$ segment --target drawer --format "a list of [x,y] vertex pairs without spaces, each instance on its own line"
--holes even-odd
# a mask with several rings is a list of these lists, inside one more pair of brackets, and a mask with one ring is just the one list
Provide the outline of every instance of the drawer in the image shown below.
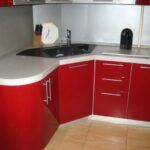
[[104,77],[100,75],[96,75],[95,82],[95,89],[99,90],[103,90],[111,92],[121,91],[128,92],[129,84],[129,78],[121,77],[123,78],[112,78]]
[[112,61],[114,62],[110,61],[97,61],[96,64],[96,72],[97,76],[99,74],[107,78],[120,78],[129,77],[130,75],[131,65],[130,63],[116,62]]
[[116,92],[117,93],[113,92],[113,93],[96,90],[95,93],[95,97],[94,110],[94,114],[99,115],[105,116],[118,117],[125,118],[126,116],[127,100],[127,94],[126,92],[122,93]]

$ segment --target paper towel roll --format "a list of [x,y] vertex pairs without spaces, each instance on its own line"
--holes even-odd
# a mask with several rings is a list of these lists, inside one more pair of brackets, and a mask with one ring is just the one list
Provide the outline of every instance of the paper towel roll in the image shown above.
[[53,44],[58,38],[59,37],[58,28],[54,23],[50,22],[46,23],[44,23],[42,24],[43,28],[42,33],[42,38],[41,39],[43,44]]

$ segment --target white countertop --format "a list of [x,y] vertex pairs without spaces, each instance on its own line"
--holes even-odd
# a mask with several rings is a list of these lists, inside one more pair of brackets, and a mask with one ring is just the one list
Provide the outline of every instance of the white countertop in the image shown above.
[[[137,49],[133,49],[132,52],[130,50],[120,51],[119,47],[103,46],[98,46],[89,54],[79,55],[67,57],[55,58],[34,57],[30,56],[22,56],[14,54],[12,54],[8,55],[3,58],[0,59],[0,85],[15,86],[30,84],[41,80],[45,77],[52,71],[60,65],[72,63],[85,61],[92,60],[101,60],[116,61],[134,63],[146,64],[150,64],[150,59],[146,58],[138,58],[138,56],[150,56],[150,50],[148,49],[140,49],[142,50]],[[120,56],[121,53],[126,54],[130,57],[124,57]],[[113,55],[105,55],[108,53],[110,53]],[[103,52],[107,53],[106,54],[102,55]]]

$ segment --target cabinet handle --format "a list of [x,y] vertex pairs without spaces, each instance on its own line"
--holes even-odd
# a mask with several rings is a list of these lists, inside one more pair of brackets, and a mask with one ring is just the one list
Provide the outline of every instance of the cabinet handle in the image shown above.
[[118,82],[122,82],[122,80],[118,79],[112,79],[106,78],[102,78],[103,81],[107,81]]
[[104,66],[110,66],[123,67],[124,65],[123,64],[119,64],[107,63],[103,63]]
[[101,93],[102,95],[113,96],[120,97],[122,95],[120,94],[107,93]]
[[70,66],[69,68],[71,69],[76,68],[80,68],[88,66],[88,64],[82,64],[82,65]]
[[48,80],[49,86],[49,97],[48,95],[49,101],[52,101],[52,86],[51,79]]
[[46,99],[42,101],[46,102],[47,106],[49,104],[49,100],[48,91],[48,81],[44,81],[46,82],[42,84],[45,86]]
[[149,69],[150,71],[150,67],[144,66],[140,66],[141,69]]

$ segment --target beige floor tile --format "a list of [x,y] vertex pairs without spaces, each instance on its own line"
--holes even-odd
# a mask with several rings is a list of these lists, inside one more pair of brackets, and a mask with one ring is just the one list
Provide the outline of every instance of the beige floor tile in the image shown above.
[[150,148],[141,147],[133,146],[130,145],[130,147],[128,144],[127,149],[128,150],[150,150]]
[[90,122],[86,120],[87,121],[82,121],[78,123],[73,124],[69,126],[68,127],[67,134],[66,135],[73,138],[73,139],[80,140],[81,141],[82,139],[82,141],[85,140],[86,136],[87,137],[90,125]]
[[65,139],[67,132],[68,128],[61,128],[59,129],[58,129],[50,141],[47,145],[44,150],[59,150],[60,145],[62,144]]
[[84,128],[83,129],[71,127],[68,129],[68,131],[66,135],[67,138],[71,137],[69,138],[76,140],[77,141],[84,142],[85,141],[88,134],[88,129]]
[[128,129],[128,131],[127,144],[130,145],[134,146],[147,147],[150,149],[150,128],[139,127],[133,126],[129,126]]
[[84,146],[83,150],[126,150],[126,144],[122,144],[111,142],[104,141],[100,141],[98,142],[86,142]]
[[67,136],[61,145],[59,150],[82,150],[84,143],[84,141],[75,140],[74,138],[68,136],[68,138]]
[[123,125],[97,121],[83,120],[84,121],[74,123],[63,127],[59,128],[49,143],[44,150],[150,150],[150,128],[148,128],[132,126]]
[[121,125],[108,123],[98,122],[93,122],[88,135],[87,140],[89,141],[93,140],[91,141],[100,140],[98,141],[103,140],[104,140],[112,142],[116,142],[125,144],[127,139],[127,126],[125,125]]

